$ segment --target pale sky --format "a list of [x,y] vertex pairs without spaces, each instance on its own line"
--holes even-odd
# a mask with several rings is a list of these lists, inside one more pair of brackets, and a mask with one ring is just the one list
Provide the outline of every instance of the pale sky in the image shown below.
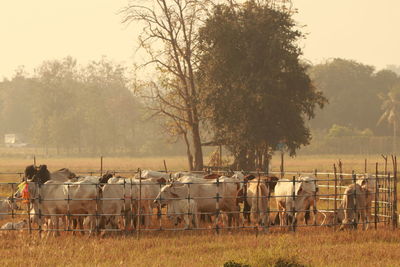
[[[29,73],[44,60],[53,59],[59,59],[69,55],[77,59],[79,63],[85,64],[90,60],[98,60],[104,54],[109,58],[127,65],[133,64],[135,60],[135,52],[138,29],[133,25],[121,25],[121,16],[117,14],[118,10],[127,4],[127,0],[0,0],[0,77],[11,77],[18,66],[25,65]],[[304,57],[314,63],[318,63],[329,58],[338,57],[352,59],[381,68],[389,64],[400,65],[400,53],[396,50],[400,47],[399,22],[400,0],[293,0],[294,6],[300,11],[296,18],[297,22],[306,27],[302,30],[308,33],[308,37],[302,44],[304,51]]]

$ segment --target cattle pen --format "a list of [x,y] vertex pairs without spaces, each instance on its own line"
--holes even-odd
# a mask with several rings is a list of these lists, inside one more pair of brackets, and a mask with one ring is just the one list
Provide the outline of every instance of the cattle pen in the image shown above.
[[[235,231],[253,231],[256,235],[269,232],[290,231],[300,231],[305,228],[327,227],[337,231],[345,226],[352,228],[362,225],[363,229],[396,228],[398,223],[397,204],[397,163],[394,157],[393,170],[388,172],[386,164],[384,171],[380,171],[377,163],[374,172],[346,173],[342,171],[342,163],[334,164],[332,172],[320,172],[316,170],[309,172],[286,171],[268,172],[255,171],[246,173],[246,179],[228,180],[235,172],[214,170],[215,178],[207,180],[198,179],[211,173],[204,172],[191,172],[197,178],[190,180],[180,180],[181,177],[172,175],[178,171],[160,171],[170,177],[161,182],[151,181],[142,176],[142,170],[117,170],[111,173],[118,182],[112,183],[105,183],[80,182],[78,186],[82,192],[92,192],[92,194],[75,194],[76,182],[42,184],[37,182],[27,183],[31,188],[35,188],[34,192],[23,197],[16,197],[15,192],[21,191],[21,182],[0,183],[1,196],[11,196],[7,199],[12,203],[17,202],[19,206],[0,212],[1,221],[12,222],[9,227],[2,227],[1,231],[26,231],[33,235],[36,231],[40,236],[44,232],[57,234],[61,232],[67,233],[114,234],[136,235],[138,237],[156,232],[187,231],[209,232],[217,234]],[[355,191],[352,205],[344,206],[344,198],[349,196],[347,189],[362,179],[368,185],[366,197],[370,202],[370,206],[356,200],[359,192]],[[314,177],[306,181],[313,189],[307,195],[309,203],[298,207],[295,202],[303,197],[297,190],[300,184],[305,182],[304,177]],[[277,194],[270,185],[271,181],[264,178],[273,176],[280,177],[279,183],[290,185],[293,190],[286,194]],[[83,177],[100,177],[103,173],[103,169],[76,173]],[[250,187],[256,187],[255,193],[238,195],[238,191],[247,192]],[[23,173],[2,173],[1,175],[19,176],[22,181]],[[64,194],[58,195],[44,193],[58,190]],[[21,219],[26,223],[21,227],[14,227]],[[286,204],[285,210],[278,203],[282,198]],[[161,192],[170,192],[168,197],[163,198]],[[150,191],[158,191],[158,196],[150,195]],[[267,191],[263,191],[260,185],[266,185]],[[349,221],[344,221],[346,216],[352,216]],[[203,187],[207,188],[208,192],[204,193]],[[104,192],[113,192],[109,196]],[[179,202],[180,207],[173,206]]]

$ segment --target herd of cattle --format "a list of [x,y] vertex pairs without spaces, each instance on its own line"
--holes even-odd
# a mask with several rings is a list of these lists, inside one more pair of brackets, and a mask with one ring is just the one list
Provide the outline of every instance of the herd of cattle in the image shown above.
[[[171,174],[147,170],[137,174],[131,178],[120,177],[108,172],[102,176],[77,176],[66,168],[50,173],[45,164],[38,167],[31,165],[26,168],[23,180],[12,197],[0,201],[0,219],[4,219],[6,215],[18,209],[17,200],[26,203],[30,210],[29,223],[43,229],[53,230],[57,236],[61,223],[64,229],[94,232],[105,229],[110,231],[129,230],[140,227],[149,230],[154,224],[153,216],[161,216],[164,210],[168,218],[176,226],[183,222],[186,229],[198,229],[200,220],[208,220],[215,228],[222,224],[233,229],[245,224],[266,227],[273,225],[284,227],[294,227],[300,217],[299,214],[304,214],[304,223],[309,224],[311,210],[314,214],[314,224],[317,218],[318,182],[315,176],[299,176],[295,181],[268,176],[245,175],[241,172],[236,172],[230,177],[213,174],[199,174],[184,172]],[[375,194],[375,179],[365,176],[347,187],[343,194],[343,198],[335,216],[331,214],[323,214],[325,218],[323,224],[341,224],[341,228],[356,227],[360,219],[365,230],[371,218],[371,207]],[[19,229],[27,227],[28,221],[6,223],[1,229]],[[269,210],[272,201],[276,201],[277,210]]]

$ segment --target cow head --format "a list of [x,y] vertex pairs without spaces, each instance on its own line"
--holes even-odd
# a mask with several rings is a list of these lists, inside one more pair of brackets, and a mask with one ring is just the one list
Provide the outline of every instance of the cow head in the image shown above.
[[43,184],[48,181],[50,180],[50,173],[47,168],[47,165],[40,165],[35,175],[29,180],[30,179],[26,180],[29,181]]
[[268,188],[270,193],[274,192],[276,186],[279,179],[278,177],[274,176],[268,176],[266,180],[265,178],[265,183]]
[[6,203],[7,203],[9,209],[12,210],[18,210],[20,209],[16,203],[15,198],[13,197],[9,197],[6,199]]
[[162,188],[154,201],[154,203],[158,203],[162,205],[164,205],[168,203],[171,199],[182,199],[186,196],[184,196],[184,192],[186,188],[185,184],[175,183],[173,183],[169,185],[166,185]]
[[24,181],[31,180],[33,177],[37,172],[37,168],[34,165],[30,165],[26,167],[24,172],[24,176],[22,180],[22,182]]
[[100,181],[99,179],[100,184],[106,184],[110,178],[111,178],[115,175],[110,171],[107,171],[100,179]]

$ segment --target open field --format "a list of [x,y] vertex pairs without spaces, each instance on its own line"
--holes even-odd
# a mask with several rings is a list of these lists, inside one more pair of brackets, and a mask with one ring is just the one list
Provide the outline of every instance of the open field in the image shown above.
[[[287,156],[285,158],[285,170],[290,171],[312,171],[316,169],[319,171],[327,171],[332,172],[334,163],[341,159],[343,163],[343,171],[350,172],[354,170],[359,173],[364,171],[364,160],[368,159],[368,168],[369,172],[375,172],[375,163],[378,162],[383,171],[383,158],[379,155],[300,155],[292,158]],[[104,158],[103,165],[103,170],[136,170],[137,168],[159,170],[164,170],[163,160],[166,159],[168,170],[187,170],[187,159],[183,157],[166,157],[136,158],[120,157],[122,158]],[[100,169],[100,157],[98,158],[37,158],[37,164],[47,164],[50,170],[55,170],[66,167],[75,172],[92,170],[95,171]],[[33,163],[32,157],[11,158],[3,157],[0,160],[0,172],[23,172],[25,166]],[[279,171],[280,161],[279,155],[275,155],[272,160],[271,167],[271,171]]]
[[47,238],[39,239],[36,234],[31,237],[26,233],[15,233],[5,234],[0,240],[0,260],[3,266],[134,266],[222,266],[226,262],[230,260],[255,266],[302,266],[300,265],[275,265],[279,260],[296,262],[308,266],[400,266],[400,259],[398,255],[400,236],[398,231],[382,230],[339,232],[329,229],[316,231],[303,231],[298,233],[268,234],[256,236],[250,233],[228,234],[217,236],[213,234],[198,235],[190,233],[162,233],[142,238],[137,241],[135,237],[97,238],[64,236],[57,238]]

